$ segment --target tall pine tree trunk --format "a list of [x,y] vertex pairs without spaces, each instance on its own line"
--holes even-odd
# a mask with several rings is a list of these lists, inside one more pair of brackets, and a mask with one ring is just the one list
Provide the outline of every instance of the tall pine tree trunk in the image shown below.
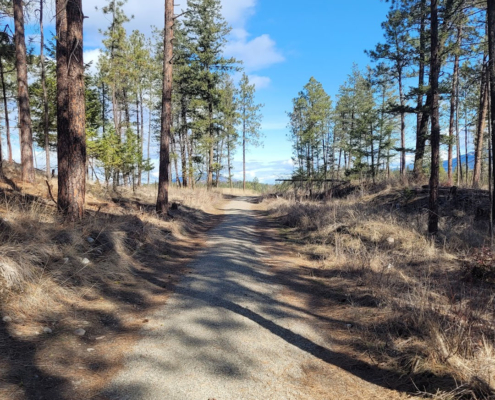
[[144,158],[144,113],[143,96],[143,92],[141,88],[140,90],[139,96],[140,106],[140,114],[141,134],[140,153],[141,163],[139,167],[139,172],[138,185],[141,186],[142,184],[142,161]]
[[233,188],[232,183],[232,174],[231,155],[231,141],[230,134],[227,134],[227,152],[228,172],[228,178],[229,188],[231,189]]
[[181,155],[181,163],[182,173],[183,187],[188,187],[187,159],[187,154],[186,150],[188,138],[187,111],[187,100],[185,96],[182,96],[181,101],[181,118],[182,122],[181,131],[180,143]]
[[6,135],[8,151],[8,162],[11,163],[13,162],[12,152],[12,148],[10,138],[10,125],[8,108],[8,104],[6,87],[4,73],[4,68],[1,56],[0,57],[0,76],[2,87],[3,101],[4,105],[5,121],[6,131]]
[[[488,106],[488,92],[487,71],[485,61],[483,64],[481,81],[480,100],[479,104],[476,134],[475,161],[473,172],[473,187],[478,187],[480,182],[481,174],[481,164],[483,156],[484,140],[484,135]],[[486,61],[486,56],[483,60]]]
[[428,230],[430,235],[436,235],[438,231],[439,218],[438,195],[439,182],[440,144],[440,135],[441,131],[439,109],[439,78],[441,66],[439,32],[438,9],[438,0],[431,0],[431,59],[430,76],[432,101],[431,114],[431,166],[430,185]]
[[463,180],[463,172],[461,154],[460,132],[459,125],[459,79],[457,80],[456,95],[456,105],[455,116],[456,134],[456,138],[457,160],[457,186],[459,186]]
[[136,128],[137,132],[138,142],[137,144],[140,152],[140,156],[138,157],[137,174],[138,175],[137,186],[141,187],[141,181],[142,169],[141,171],[142,164],[141,160],[142,156],[142,154],[143,132],[141,131],[140,118],[140,111],[139,96],[140,95],[136,94]]
[[[417,109],[418,109],[417,122],[416,143],[416,147],[414,167],[414,175],[416,179],[421,179],[423,176],[423,157],[424,159],[427,132],[428,121],[429,117],[424,122],[425,115],[423,101],[424,97],[423,92],[425,77],[426,53],[426,20],[427,16],[426,11],[426,0],[421,0],[420,40],[419,59],[419,73]],[[427,97],[427,106],[431,105]]]
[[[207,188],[209,190],[211,190],[213,183],[213,170],[214,148],[214,137],[213,114],[213,105],[210,100],[208,113],[209,123],[209,135],[210,137],[208,163]],[[211,89],[210,87],[209,93],[211,93]]]
[[[492,155],[492,161],[495,162],[495,0],[487,0],[488,6],[487,11],[488,31],[489,53],[489,67],[488,67],[490,86],[490,101],[491,127],[492,143],[491,147]],[[495,215],[495,202],[492,202],[492,215]],[[492,187],[495,191],[495,180]],[[495,179],[495,173],[491,178]],[[492,200],[494,198],[492,194]]]
[[243,124],[243,130],[242,134],[243,134],[242,140],[243,154],[243,189],[245,192],[246,188],[246,124],[245,119],[246,121],[246,114],[244,109]]
[[462,27],[458,27],[457,32],[457,41],[456,45],[457,49],[455,56],[454,62],[454,66],[452,82],[452,87],[450,103],[449,135],[448,156],[448,185],[451,186],[453,181],[453,152],[454,140],[455,118],[457,99],[458,76],[459,70],[459,51],[461,44]]
[[22,0],[13,0],[14,10],[15,38],[17,79],[18,89],[19,119],[19,125],[21,149],[22,181],[33,183],[35,178],[33,159],[33,144],[31,124],[31,119],[28,88],[27,57],[25,40],[24,25],[23,4]]
[[[69,169],[69,159],[68,150],[62,142],[63,134],[67,132],[69,128],[68,105],[68,63],[69,55],[67,52],[67,22],[65,0],[56,0],[56,32],[57,36],[56,49],[56,57],[57,61],[56,65],[57,85],[57,143],[58,179],[66,180]],[[60,198],[60,191],[63,186],[59,184],[58,189]]]
[[43,104],[44,126],[44,142],[45,146],[46,168],[46,178],[50,179],[51,175],[50,166],[50,153],[49,130],[49,112],[48,97],[46,85],[46,73],[44,53],[44,35],[43,16],[43,12],[44,0],[40,0],[40,52],[41,72],[41,76],[43,95]]
[[[171,140],[172,144],[171,144],[173,156],[173,163],[175,168],[176,176],[176,183],[179,188],[183,187],[182,186],[182,185],[179,174],[178,159],[177,145],[177,141],[175,135],[171,135]],[[177,127],[179,124],[179,117],[177,117]],[[172,174],[169,175],[172,177]]]
[[174,0],[165,0],[165,20],[164,43],[163,89],[162,100],[161,123],[160,148],[160,160],[159,173],[158,194],[156,207],[157,213],[165,214],[168,210],[170,177],[169,173],[170,159],[170,138],[172,122],[172,93],[173,51]]
[[[84,16],[82,10],[82,0],[57,0],[57,36],[59,40],[57,44],[57,69],[59,64],[65,64],[60,69],[60,77],[57,73],[57,91],[61,91],[58,98],[60,107],[57,112],[62,114],[58,120],[62,123],[58,127],[58,156],[59,164],[58,187],[58,207],[71,220],[82,219],[84,215],[86,171],[85,102],[85,92],[83,50],[83,26]],[[63,18],[65,22],[59,21],[59,18]]]
[[[148,133],[147,142],[147,160],[150,160],[150,154],[151,140],[152,122],[152,118],[151,107],[149,110]],[[147,183],[149,186],[150,182],[150,170],[148,170],[147,177]]]
[[194,150],[194,138],[192,134],[191,134],[189,139],[188,142],[188,152],[189,156],[188,159],[188,163],[189,181],[192,189],[196,188],[195,187],[194,170],[193,158]]
[[402,78],[402,70],[399,70],[399,91],[401,107],[401,161],[400,165],[401,171],[400,170],[402,179],[405,179],[406,175],[406,148],[405,131],[406,127],[405,122],[405,113],[404,109],[406,104],[405,105],[405,101]]
[[465,132],[465,144],[464,142],[465,148],[465,181],[466,185],[468,185],[469,177],[469,163],[468,142],[468,124],[467,117],[468,119],[467,103],[465,102],[464,112],[465,126],[464,124]]

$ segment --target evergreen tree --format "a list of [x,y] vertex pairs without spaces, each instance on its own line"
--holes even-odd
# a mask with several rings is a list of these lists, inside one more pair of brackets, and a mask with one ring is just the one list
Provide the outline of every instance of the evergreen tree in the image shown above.
[[[42,74],[37,70],[34,75],[40,77],[29,86],[31,112],[32,116],[32,123],[33,137],[37,145],[42,148],[46,148],[47,142],[49,151],[56,149],[57,133],[57,124],[56,101],[57,92],[56,65],[55,61],[45,58],[44,63],[46,64],[45,69],[44,80],[41,76]],[[38,69],[41,70],[41,61],[40,59]],[[48,114],[45,113],[48,108]],[[43,81],[45,86],[43,89]],[[45,103],[47,106],[45,109]]]
[[171,178],[169,173],[170,161],[170,140],[172,124],[172,102],[173,68],[173,50],[174,28],[174,7],[173,0],[165,0],[165,23],[164,38],[163,61],[163,86],[161,110],[160,152],[158,195],[156,209],[158,213],[166,213],[168,209],[168,197],[169,185]]
[[[81,219],[84,215],[86,171],[86,130],[85,91],[83,53],[83,23],[84,17],[81,0],[57,0],[57,93],[58,169],[58,207],[63,214],[71,220]],[[67,61],[73,56],[70,63]]]
[[239,86],[237,101],[237,105],[239,113],[239,120],[241,127],[242,137],[243,163],[243,189],[246,190],[246,151],[248,146],[252,146],[256,147],[261,145],[261,141],[262,133],[260,132],[261,126],[262,115],[260,111],[264,105],[255,103],[255,85],[249,83],[249,79],[247,75],[243,73]]
[[389,72],[392,79],[396,81],[398,86],[400,105],[397,109],[401,118],[401,144],[400,149],[401,157],[400,170],[403,177],[405,176],[406,168],[406,149],[405,145],[406,139],[406,111],[405,80],[408,76],[408,70],[412,63],[414,54],[409,33],[409,29],[406,16],[401,8],[395,8],[388,13],[387,21],[382,24],[386,43],[382,44],[378,44],[374,50],[368,52],[372,60],[387,60],[390,64]]
[[[291,128],[294,145],[295,158],[299,165],[297,176],[309,179],[317,178],[321,176],[325,177],[328,171],[329,159],[330,152],[328,150],[330,146],[331,99],[327,94],[320,83],[312,77],[299,94],[298,98],[293,100],[294,108],[289,115],[291,122]],[[333,153],[331,158],[333,161]]]
[[[9,163],[13,162],[10,127],[9,104],[8,106],[9,97],[13,97],[12,93],[14,92],[14,85],[12,81],[9,77],[8,71],[15,69],[13,68],[15,57],[15,47],[12,39],[8,33],[4,31],[5,32],[0,32],[0,77],[2,92],[2,102],[4,110],[5,125],[8,155],[7,159]],[[2,155],[0,155],[0,162],[2,159]],[[1,139],[0,141],[0,149],[1,147]]]
[[22,0],[14,0],[15,45],[16,65],[18,88],[17,92],[19,109],[19,126],[21,150],[22,178],[23,181],[33,183],[35,179],[33,156],[33,144],[28,87],[27,60],[27,54],[24,29],[24,9]]
[[235,61],[233,58],[228,59],[223,56],[223,49],[226,42],[226,37],[230,32],[230,28],[225,21],[221,13],[221,7],[220,0],[188,0],[188,12],[184,18],[185,33],[188,37],[188,46],[191,57],[191,67],[197,77],[194,90],[204,110],[202,118],[203,144],[205,146],[207,162],[207,185],[209,189],[213,186],[214,158],[214,150],[218,141],[215,116],[215,111],[219,107],[221,100],[221,94],[218,87],[222,74],[233,69]]
[[236,150],[239,139],[239,135],[236,128],[238,124],[240,115],[238,111],[237,92],[233,80],[226,74],[222,82],[222,100],[221,107],[223,116],[222,121],[222,125],[223,135],[225,142],[227,162],[227,178],[230,189],[233,187],[233,157]]

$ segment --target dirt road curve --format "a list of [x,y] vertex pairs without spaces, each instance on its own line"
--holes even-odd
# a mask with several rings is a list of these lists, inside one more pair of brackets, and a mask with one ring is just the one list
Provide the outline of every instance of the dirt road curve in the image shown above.
[[233,200],[225,206],[227,215],[226,220],[210,232],[206,250],[191,266],[191,273],[179,284],[175,293],[164,308],[151,317],[139,343],[129,351],[124,369],[109,385],[103,396],[113,400],[218,400],[265,399],[274,400],[305,399],[379,399],[396,398],[393,394],[333,365],[318,354],[331,353],[332,345],[319,335],[317,327],[309,312],[280,300],[281,285],[275,281],[274,274],[261,262],[269,257],[255,229],[260,214],[251,203],[252,199],[246,197]]

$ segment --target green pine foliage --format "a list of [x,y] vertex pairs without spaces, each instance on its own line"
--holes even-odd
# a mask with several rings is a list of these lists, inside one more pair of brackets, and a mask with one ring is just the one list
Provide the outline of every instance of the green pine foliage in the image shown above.
[[261,109],[265,106],[262,104],[256,104],[255,99],[255,85],[250,83],[247,74],[243,73],[241,80],[239,84],[239,89],[237,93],[237,103],[239,115],[239,123],[241,134],[240,138],[243,152],[243,181],[245,187],[246,177],[246,152],[249,147],[259,147],[262,143],[261,121],[262,119]]

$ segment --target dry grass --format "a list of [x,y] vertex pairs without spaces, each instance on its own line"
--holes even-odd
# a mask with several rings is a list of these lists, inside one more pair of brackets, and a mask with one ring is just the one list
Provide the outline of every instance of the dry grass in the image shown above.
[[[379,365],[408,377],[416,383],[419,391],[426,390],[438,398],[493,398],[495,387],[495,300],[494,284],[466,274],[472,248],[485,246],[487,225],[485,220],[477,220],[474,209],[462,207],[454,200],[442,199],[443,214],[438,242],[433,243],[425,236],[427,219],[424,200],[420,189],[382,187],[381,191],[372,194],[356,193],[347,199],[318,202],[286,200],[281,198],[269,200],[272,211],[289,229],[285,234],[292,240],[301,256],[313,260],[312,274],[318,289],[311,303],[333,316],[340,311],[347,318],[354,318],[353,325],[360,339],[352,346],[358,357],[366,354]],[[330,301],[332,297],[344,298],[346,302],[340,308]]]
[[[142,315],[165,301],[191,258],[201,246],[200,234],[221,217],[213,205],[223,197],[217,192],[172,188],[170,200],[181,205],[166,218],[161,218],[154,212],[155,188],[143,188],[136,193],[127,188],[113,194],[100,185],[90,185],[87,198],[88,210],[84,222],[74,224],[65,223],[58,216],[42,176],[37,176],[38,184],[21,186],[22,191],[16,191],[7,185],[0,184],[0,398],[13,399],[32,398],[37,392],[53,398],[92,398],[102,383],[118,368],[120,356],[141,326]],[[81,327],[89,332],[81,340],[72,333]],[[6,171],[20,187],[14,169]],[[95,353],[86,353],[86,347],[95,348]],[[107,337],[99,343],[96,337]],[[46,328],[54,333],[44,334]],[[8,323],[1,320],[8,316]],[[55,182],[52,191],[56,195]]]

